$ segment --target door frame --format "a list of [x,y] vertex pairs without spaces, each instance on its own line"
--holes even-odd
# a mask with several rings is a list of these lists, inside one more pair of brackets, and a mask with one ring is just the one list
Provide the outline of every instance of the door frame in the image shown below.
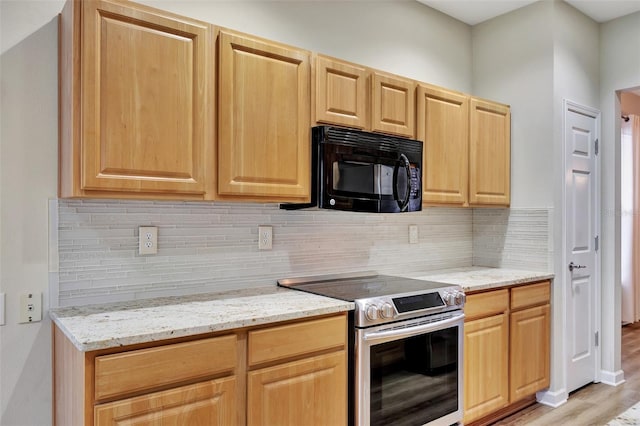
[[[569,334],[567,317],[569,298],[567,289],[569,274],[567,267],[569,260],[567,254],[567,242],[566,231],[567,227],[566,214],[568,209],[567,204],[567,188],[566,181],[567,159],[565,155],[568,141],[566,136],[567,122],[567,116],[570,111],[595,118],[596,138],[601,145],[601,112],[597,109],[585,106],[573,101],[563,98],[562,131],[562,175],[563,179],[562,186],[562,252],[560,257],[562,261],[560,268],[554,269],[563,271],[561,279],[563,315],[562,322],[563,338],[563,376],[565,388],[568,392],[568,341],[567,337]],[[602,348],[602,327],[601,323],[602,309],[601,286],[601,249],[602,243],[601,210],[602,206],[601,195],[601,157],[602,147],[599,148],[595,161],[596,184],[595,195],[595,234],[599,236],[600,246],[595,255],[595,293],[594,332],[598,333],[599,340],[595,350],[594,382],[601,382]]]

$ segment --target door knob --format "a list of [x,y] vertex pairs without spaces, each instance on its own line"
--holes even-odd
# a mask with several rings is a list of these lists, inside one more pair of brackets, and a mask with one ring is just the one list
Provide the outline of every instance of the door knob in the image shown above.
[[571,271],[571,272],[575,269],[580,269],[588,267],[585,265],[579,265],[575,264],[572,262],[570,262],[568,266],[569,271]]

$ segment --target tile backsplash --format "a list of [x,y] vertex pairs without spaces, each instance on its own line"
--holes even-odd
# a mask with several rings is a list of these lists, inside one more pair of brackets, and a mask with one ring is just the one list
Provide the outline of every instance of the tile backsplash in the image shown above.
[[552,272],[553,248],[549,241],[552,237],[550,217],[552,210],[548,209],[475,209],[473,216],[473,266],[497,267],[513,269],[524,269],[547,272]]
[[[407,273],[477,265],[511,267],[521,269],[548,270],[547,240],[548,236],[547,209],[536,210],[428,208],[421,212],[405,214],[368,214],[320,210],[288,211],[280,210],[277,204],[176,202],[113,200],[62,200],[58,201],[57,230],[58,306],[79,305],[272,285],[280,278],[295,276],[374,270],[383,273]],[[138,226],[158,226],[158,255],[142,256],[138,254]],[[258,225],[271,225],[273,230],[273,250],[258,251]],[[418,225],[418,244],[409,244],[408,225]]]

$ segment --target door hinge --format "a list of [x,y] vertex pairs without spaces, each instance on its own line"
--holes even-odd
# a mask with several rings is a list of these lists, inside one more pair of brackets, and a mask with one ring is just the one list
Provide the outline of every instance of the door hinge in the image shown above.
[[595,239],[595,251],[598,251],[599,249],[599,236],[596,236]]
[[595,333],[595,346],[598,347],[599,345],[599,333],[597,330]]
[[599,139],[595,139],[595,154],[598,155],[599,151]]

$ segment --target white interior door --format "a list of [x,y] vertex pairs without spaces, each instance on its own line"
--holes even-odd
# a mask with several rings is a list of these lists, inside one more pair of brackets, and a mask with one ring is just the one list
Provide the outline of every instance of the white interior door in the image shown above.
[[596,305],[599,301],[597,294],[598,281],[597,274],[596,240],[599,223],[598,218],[597,175],[597,136],[598,116],[597,112],[580,109],[566,102],[565,113],[565,162],[566,166],[565,201],[566,262],[565,277],[566,292],[567,338],[568,351],[567,384],[569,392],[596,380],[597,370],[596,334],[599,328],[596,322]]

